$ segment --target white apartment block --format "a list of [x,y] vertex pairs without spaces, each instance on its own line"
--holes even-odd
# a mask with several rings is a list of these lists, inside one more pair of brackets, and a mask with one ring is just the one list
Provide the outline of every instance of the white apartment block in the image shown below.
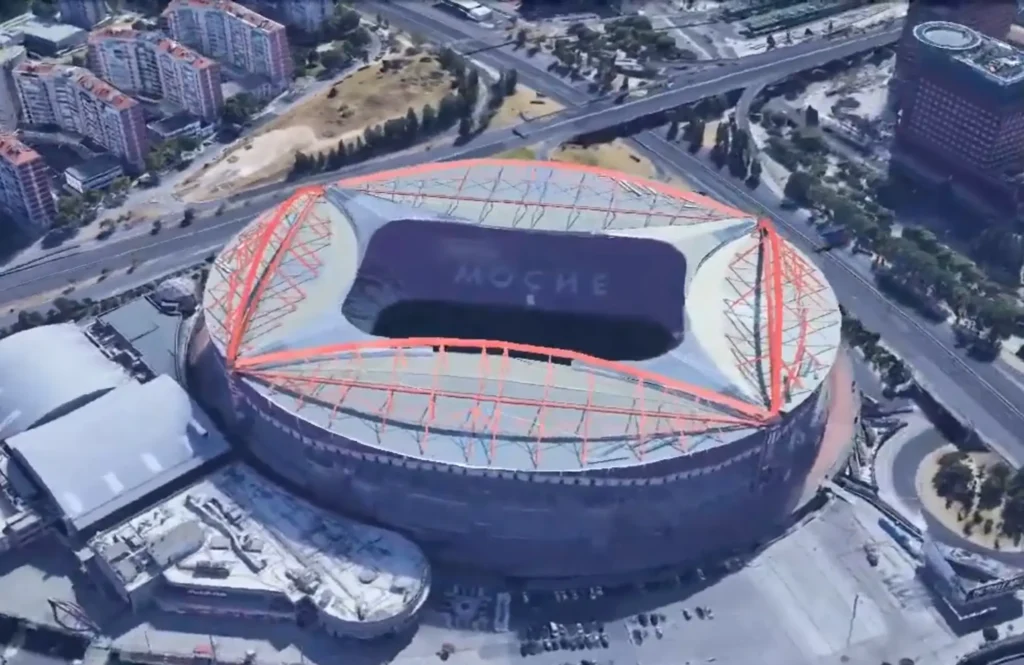
[[93,32],[89,38],[89,66],[96,74],[120,90],[151,98],[166,100],[183,110],[209,121],[217,118],[223,105],[219,64],[195,51],[159,34],[125,29],[106,29]]
[[172,0],[162,16],[167,28],[174,39],[233,69],[264,76],[275,84],[282,85],[290,81],[293,72],[290,51],[284,26],[230,0]]
[[146,129],[142,110],[138,102],[120,92],[84,68],[26,61],[15,67],[14,74],[24,121],[31,125],[53,125],[89,138],[126,162],[137,170],[143,170],[147,148]]

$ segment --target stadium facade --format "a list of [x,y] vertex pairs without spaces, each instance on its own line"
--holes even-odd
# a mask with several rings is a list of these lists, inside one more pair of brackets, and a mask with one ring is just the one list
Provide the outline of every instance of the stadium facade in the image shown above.
[[819,269],[764,221],[677,188],[604,170],[542,162],[474,160],[427,165],[298,190],[288,201],[262,215],[225,247],[211,271],[189,357],[194,389],[270,471],[335,510],[399,531],[416,541],[434,561],[518,578],[603,580],[689,565],[755,545],[774,534],[807,495],[828,431],[852,432],[857,399],[841,345],[839,305]]

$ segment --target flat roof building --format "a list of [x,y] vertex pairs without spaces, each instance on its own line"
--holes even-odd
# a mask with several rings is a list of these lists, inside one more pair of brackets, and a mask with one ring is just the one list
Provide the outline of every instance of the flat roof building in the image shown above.
[[89,191],[104,189],[124,174],[120,160],[110,155],[99,155],[77,165],[70,167],[64,171],[65,183],[72,189],[80,194]]
[[32,148],[24,144],[13,135],[0,133],[0,209],[4,212],[29,235],[35,236],[45,231],[53,221],[55,216],[55,208],[48,169],[42,157]]
[[144,169],[148,142],[142,109],[138,102],[100,79],[86,69],[70,66],[25,61],[13,69],[24,120],[29,125],[53,125],[89,138],[137,170]]
[[913,33],[916,43],[915,76],[903,82],[901,92],[901,112],[896,131],[896,161],[913,159],[943,176],[955,178],[956,184],[975,192],[978,198],[987,199],[1004,207],[1016,207],[1016,186],[1010,182],[1024,169],[1024,51],[963,25],[945,22],[927,22],[915,27]]
[[179,113],[172,116],[151,122],[148,126],[156,141],[165,141],[181,137],[196,137],[200,134],[202,125],[199,119],[187,113]]
[[278,86],[288,85],[293,73],[290,50],[284,26],[230,0],[172,0],[162,15],[174,39],[234,69],[265,76]]
[[30,14],[25,14],[3,24],[4,31],[16,38],[28,51],[44,56],[52,56],[72,49],[85,43],[87,35],[86,31],[73,25],[45,20]]
[[229,449],[226,442],[178,383],[169,376],[162,375],[146,383],[127,382],[69,413],[9,438],[7,445],[29,476],[48,496],[71,532],[78,534],[90,531],[140,500],[226,454]]
[[897,57],[894,76],[899,82],[915,75],[918,49],[914,31],[917,26],[925,22],[942,21],[964,25],[990,37],[1002,40],[1007,37],[1011,27],[1016,21],[1019,9],[1017,0],[910,0],[901,38],[897,47]]
[[89,37],[89,67],[102,78],[121,90],[140,94],[155,99],[165,99],[182,110],[186,110],[210,121],[217,118],[223,105],[220,65],[189,48],[157,33],[111,28],[93,32]]
[[418,546],[393,533],[360,524],[321,510],[293,496],[238,463],[234,464],[130,520],[93,538],[88,547],[94,553],[93,568],[136,610],[152,604],[166,611],[178,613],[293,620],[304,626],[318,625],[332,635],[367,639],[398,631],[414,620],[428,597],[431,578],[429,564]]

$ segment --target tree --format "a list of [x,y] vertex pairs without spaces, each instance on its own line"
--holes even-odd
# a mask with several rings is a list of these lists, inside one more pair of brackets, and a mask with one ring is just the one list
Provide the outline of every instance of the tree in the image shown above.
[[745,183],[751,188],[755,188],[759,186],[761,181],[763,167],[760,160],[756,157],[750,161],[749,172]]
[[434,131],[437,118],[436,110],[429,104],[425,104],[422,110],[421,126],[423,134],[428,134]]
[[674,141],[678,137],[679,131],[679,123],[677,120],[673,120],[670,124],[667,131],[666,135],[666,139],[670,141]]
[[518,72],[515,68],[504,71],[502,78],[503,86],[505,95],[513,95],[516,91],[518,79]]
[[978,509],[985,510],[995,508],[1001,504],[1007,492],[1011,473],[1011,469],[1001,461],[986,467],[985,475],[980,487],[978,499]]
[[51,0],[32,0],[31,9],[32,13],[41,18],[53,20],[56,16],[57,12],[57,8]]
[[818,111],[812,106],[808,105],[805,111],[805,121],[807,126],[812,127],[817,127],[820,123],[820,119]]
[[790,176],[784,188],[784,193],[786,197],[801,205],[806,205],[809,201],[809,196],[813,181],[810,175],[802,171],[793,171]]
[[336,47],[322,53],[320,57],[320,62],[327,71],[332,72],[339,70],[350,61],[349,56],[341,49]]
[[966,509],[973,507],[975,482],[973,469],[961,460],[945,466],[940,466],[932,480],[932,485],[939,497],[959,503]]
[[405,132],[407,141],[410,142],[414,141],[418,136],[420,132],[420,124],[419,119],[414,110],[410,107],[407,111],[405,119]]

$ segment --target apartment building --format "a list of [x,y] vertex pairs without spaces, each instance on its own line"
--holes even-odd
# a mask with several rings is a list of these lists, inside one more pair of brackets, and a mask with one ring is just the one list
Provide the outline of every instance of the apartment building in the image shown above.
[[291,79],[293,69],[288,41],[283,25],[229,0],[172,0],[163,14],[164,23],[174,39],[233,69],[264,76],[278,86],[286,85]]
[[22,46],[14,44],[4,46],[0,44],[0,132],[13,131],[17,126],[20,115],[20,106],[16,87],[13,75],[13,69],[27,58],[26,49]]
[[1017,0],[910,0],[901,38],[897,46],[897,57],[894,76],[899,84],[915,75],[918,49],[918,41],[914,34],[915,28],[923,23],[938,21],[942,21],[964,25],[987,36],[1000,40],[1006,39],[1017,18],[1019,10]]
[[14,74],[24,121],[31,125],[53,125],[89,138],[123,160],[136,171],[143,171],[147,149],[146,129],[142,109],[137,101],[125,95],[87,70],[79,67],[26,61],[15,67]]
[[1024,51],[963,25],[945,22],[928,22],[915,26],[915,76],[905,82],[901,112],[895,135],[894,158],[897,162],[910,160],[958,186],[1000,209],[1015,209],[1017,205],[1020,175],[1024,167]]
[[265,13],[287,24],[309,33],[316,33],[330,17],[334,15],[336,5],[334,0],[250,0],[244,3],[257,11]]
[[88,30],[107,17],[108,11],[105,0],[61,0],[58,5],[61,21]]
[[51,192],[48,168],[39,153],[19,141],[13,134],[0,134],[0,208],[27,233],[34,236],[45,232],[54,219],[56,214],[54,200]]
[[89,65],[93,72],[120,90],[147,97],[167,100],[176,106],[210,122],[217,118],[223,105],[220,68],[217,62],[201,55],[195,51],[157,33],[136,31],[129,29],[104,29],[92,33],[89,38]]

